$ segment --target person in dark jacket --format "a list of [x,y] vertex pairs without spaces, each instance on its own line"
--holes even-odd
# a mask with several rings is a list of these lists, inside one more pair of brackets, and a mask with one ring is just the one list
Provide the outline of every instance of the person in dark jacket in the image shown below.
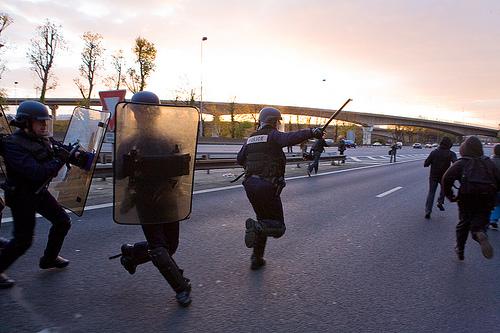
[[[488,225],[490,213],[495,203],[496,189],[500,188],[500,172],[495,165],[488,157],[484,156],[482,142],[476,137],[472,136],[467,138],[460,148],[460,152],[461,158],[450,166],[443,176],[442,180],[442,184],[445,195],[451,202],[458,202],[459,214],[459,221],[456,227],[456,246],[455,250],[459,260],[464,260],[464,249],[470,231],[473,240],[477,241],[480,245],[483,256],[489,259],[493,257],[493,249],[486,234],[486,229]],[[474,182],[466,180],[469,170],[475,170],[474,178],[479,176],[478,169],[482,177],[480,182]],[[455,181],[460,181],[460,186],[457,197],[453,191],[453,185]]]
[[40,214],[52,223],[49,233],[44,255],[40,258],[39,265],[41,269],[58,268],[65,268],[70,262],[59,255],[66,235],[70,228],[71,224],[69,216],[47,189],[48,180],[56,175],[69,158],[69,153],[63,150],[55,151],[48,137],[49,133],[48,128],[50,117],[46,106],[41,103],[33,101],[25,101],[19,105],[13,125],[20,128],[5,140],[3,146],[7,177],[6,182],[3,186],[5,191],[6,204],[10,207],[14,223],[13,237],[5,246],[0,255],[0,288],[11,288],[14,284],[14,280],[9,279],[3,272],[29,249],[32,243],[36,221],[36,213]]
[[324,137],[325,137],[325,133],[324,132],[322,137],[316,140],[312,147],[310,152],[313,157],[313,161],[308,167],[306,171],[310,178],[312,170],[314,170],[316,175],[317,174],[319,166],[319,162],[321,155],[325,150],[325,149],[328,145],[325,140]]
[[[498,229],[498,222],[500,218],[500,188],[496,196],[495,208],[493,210],[490,216],[490,227],[494,229]],[[491,158],[491,159],[494,163],[497,169],[500,170],[500,144],[496,144],[494,147],[494,153]]]
[[[339,140],[339,144],[338,149],[340,155],[343,156],[346,149],[346,144],[344,138],[342,138]],[[345,163],[345,159],[343,160],[342,161],[343,165]]]
[[[455,152],[451,151],[452,143],[451,138],[444,136],[441,141],[439,147],[432,151],[426,159],[424,163],[424,167],[430,167],[429,180],[429,190],[427,196],[425,207],[425,218],[430,219],[436,191],[438,184],[441,185],[441,181],[442,177],[451,164],[455,162],[457,159]],[[437,207],[442,211],[444,211],[444,201],[445,195],[442,186],[440,186],[440,192],[437,202]]]
[[395,143],[391,145],[391,148],[389,152],[390,158],[390,163],[396,163],[396,158],[398,146],[397,143]]
[[259,112],[259,127],[257,131],[251,134],[237,155],[237,162],[244,167],[245,177],[243,184],[248,198],[256,214],[256,220],[250,218],[246,220],[245,244],[249,248],[253,248],[251,259],[251,269],[256,270],[265,265],[264,254],[267,238],[270,236],[276,238],[283,236],[286,228],[284,223],[283,208],[280,196],[281,192],[285,185],[284,176],[285,172],[286,158],[283,152],[283,147],[296,144],[313,137],[322,138],[323,132],[321,128],[299,130],[294,132],[284,133],[277,130],[277,126],[282,118],[279,110],[269,107],[265,107]]

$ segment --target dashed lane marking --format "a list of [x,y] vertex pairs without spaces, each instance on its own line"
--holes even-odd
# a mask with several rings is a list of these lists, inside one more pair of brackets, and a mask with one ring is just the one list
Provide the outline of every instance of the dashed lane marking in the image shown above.
[[403,188],[404,187],[399,186],[397,187],[396,187],[392,189],[382,193],[376,196],[377,198],[381,198],[386,196]]

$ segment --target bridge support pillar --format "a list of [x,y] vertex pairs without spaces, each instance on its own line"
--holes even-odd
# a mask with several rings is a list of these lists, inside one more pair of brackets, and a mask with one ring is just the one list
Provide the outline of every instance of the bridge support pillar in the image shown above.
[[371,143],[371,137],[373,130],[373,126],[364,126],[362,127],[363,135],[363,145],[370,145]]
[[49,105],[49,107],[51,111],[52,116],[52,120],[55,121],[57,116],[57,110],[59,107],[58,105],[52,104],[53,105]]

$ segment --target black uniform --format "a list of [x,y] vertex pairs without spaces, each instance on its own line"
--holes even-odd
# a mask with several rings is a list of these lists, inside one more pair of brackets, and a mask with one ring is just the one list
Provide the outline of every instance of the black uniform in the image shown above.
[[[129,192],[131,192],[130,205],[135,206],[146,240],[131,245],[127,244],[122,245],[122,254],[121,263],[130,274],[134,274],[138,265],[152,261],[172,288],[177,294],[177,298],[181,305],[188,305],[191,300],[187,301],[190,289],[189,279],[183,278],[183,271],[177,265],[172,257],[176,251],[179,243],[179,222],[163,223],[158,223],[162,218],[177,217],[176,188],[178,180],[174,177],[161,177],[138,169],[129,174],[123,170],[117,170],[115,177],[119,179],[129,176]],[[120,145],[120,150],[117,154],[117,158],[124,158],[133,151],[147,159],[150,156],[168,156],[175,148],[175,143],[169,141],[160,135],[155,135],[154,131],[144,131],[148,133],[133,137]],[[164,169],[164,175],[168,174]]]
[[264,264],[263,258],[266,242],[268,236],[278,238],[283,235],[286,229],[284,222],[283,208],[280,196],[281,191],[285,185],[284,176],[285,172],[286,158],[283,152],[283,147],[297,144],[312,137],[312,133],[310,129],[287,133],[280,132],[270,125],[266,125],[251,135],[238,153],[237,162],[245,168],[245,179],[243,183],[247,196],[256,214],[257,222],[249,218],[246,223],[247,229],[245,240],[247,247],[253,247],[252,262],[252,268],[256,269]]
[[6,204],[11,208],[14,226],[13,237],[0,254],[0,273],[4,272],[15,260],[25,253],[32,243],[37,212],[52,223],[45,252],[39,263],[42,268],[49,268],[46,264],[55,261],[61,249],[66,235],[71,225],[70,218],[64,210],[46,188],[39,190],[48,179],[57,175],[58,171],[65,163],[54,156],[52,148],[48,139],[34,136],[22,130],[18,130],[4,141],[4,158],[6,166],[7,179],[4,185]]

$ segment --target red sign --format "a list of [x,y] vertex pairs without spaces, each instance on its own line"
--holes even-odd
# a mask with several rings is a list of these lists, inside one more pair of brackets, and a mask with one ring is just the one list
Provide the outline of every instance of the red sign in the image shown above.
[[99,95],[102,107],[102,109],[111,113],[111,116],[107,128],[107,132],[114,132],[115,128],[115,106],[120,102],[125,100],[126,90],[112,90],[110,91],[99,91]]

